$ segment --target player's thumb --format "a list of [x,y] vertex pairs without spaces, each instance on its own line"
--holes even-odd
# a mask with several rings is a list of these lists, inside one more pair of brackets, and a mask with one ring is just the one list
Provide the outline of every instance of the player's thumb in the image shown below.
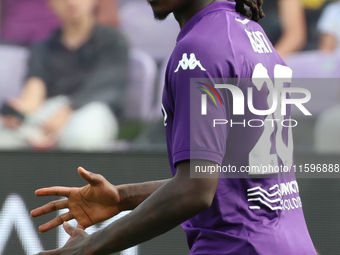
[[76,228],[69,224],[70,223],[64,222],[63,225],[64,230],[72,237],[73,237],[74,233],[76,229]]
[[101,181],[98,174],[94,174],[86,170],[82,167],[79,167],[78,170],[78,172],[82,178],[88,182],[90,184],[94,186],[98,185]]

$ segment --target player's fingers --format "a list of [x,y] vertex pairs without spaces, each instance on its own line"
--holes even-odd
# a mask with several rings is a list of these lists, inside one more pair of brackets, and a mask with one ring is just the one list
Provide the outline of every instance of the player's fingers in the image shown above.
[[36,190],[35,193],[36,196],[61,196],[68,197],[70,193],[72,188],[64,187],[55,186],[55,187],[44,188]]
[[52,201],[45,205],[35,209],[31,211],[31,216],[33,217],[37,217],[54,211],[62,209],[68,208],[68,200],[60,200],[56,201]]
[[74,236],[74,231],[75,233],[76,228],[69,224],[70,223],[64,222],[63,223],[63,227],[66,232],[72,237]]
[[40,226],[39,227],[39,231],[43,233],[48,231],[62,224],[64,223],[62,222],[68,221],[74,218],[71,212],[70,212],[63,214],[59,216],[58,216],[52,220]]
[[99,184],[103,181],[103,177],[101,175],[92,173],[86,170],[82,167],[79,167],[78,170],[79,175],[84,179],[90,184],[94,186],[98,185]]

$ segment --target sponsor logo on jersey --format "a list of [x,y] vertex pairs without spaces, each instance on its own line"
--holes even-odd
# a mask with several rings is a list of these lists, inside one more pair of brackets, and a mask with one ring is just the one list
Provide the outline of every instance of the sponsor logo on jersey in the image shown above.
[[195,54],[193,53],[190,54],[190,58],[188,58],[188,54],[186,53],[184,53],[181,60],[180,60],[176,70],[173,72],[177,73],[181,67],[183,70],[187,70],[188,68],[191,70],[193,70],[197,68],[198,66],[201,70],[202,71],[206,71],[206,70],[202,65],[198,59],[197,61]]
[[[247,189],[248,197],[248,202],[252,202],[257,205],[250,205],[248,209],[255,210],[265,208],[269,209],[273,211],[280,210],[292,210],[297,209],[302,207],[302,203],[299,194],[299,189],[298,185],[296,181],[291,181],[291,182],[276,184],[274,186],[270,187],[268,191],[259,186],[253,188]],[[286,198],[289,194],[290,198]]]

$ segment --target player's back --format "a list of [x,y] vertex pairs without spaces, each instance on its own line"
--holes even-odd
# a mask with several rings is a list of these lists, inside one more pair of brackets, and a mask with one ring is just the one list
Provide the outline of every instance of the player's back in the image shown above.
[[[211,207],[182,225],[187,235],[191,254],[289,255],[294,254],[316,254],[305,223],[298,187],[292,168],[293,162],[293,147],[291,131],[289,127],[290,107],[282,117],[279,102],[274,113],[263,114],[265,110],[270,109],[277,94],[284,87],[288,87],[291,71],[277,53],[258,24],[235,12],[235,4],[228,2],[217,2],[207,7],[194,16],[183,28],[178,38],[178,43],[169,62],[163,99],[163,109],[166,113],[166,127],[169,157],[174,175],[176,171],[174,165],[178,162],[187,158],[209,160],[218,163],[224,171],[220,178],[215,197]],[[271,168],[280,172],[268,175],[262,173]],[[251,96],[253,109],[247,105]],[[185,124],[186,119],[190,119],[190,124]],[[285,174],[282,169],[290,169]]]

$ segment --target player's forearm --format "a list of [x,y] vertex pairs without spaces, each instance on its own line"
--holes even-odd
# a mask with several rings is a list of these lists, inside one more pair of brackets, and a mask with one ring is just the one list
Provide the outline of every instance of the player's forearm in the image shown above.
[[134,209],[138,206],[153,193],[159,188],[169,181],[171,179],[166,179],[168,180],[152,181],[143,183],[131,184],[126,184],[117,186],[120,198],[120,206],[119,206],[121,211],[129,210],[133,210]]
[[211,205],[212,197],[204,193],[205,189],[199,185],[193,186],[186,182],[182,182],[174,178],[165,184],[155,192],[138,207],[129,214],[113,223],[106,228],[99,231],[89,237],[86,250],[91,254],[109,254],[120,251],[148,240],[172,229],[184,221],[189,219],[207,208]]

